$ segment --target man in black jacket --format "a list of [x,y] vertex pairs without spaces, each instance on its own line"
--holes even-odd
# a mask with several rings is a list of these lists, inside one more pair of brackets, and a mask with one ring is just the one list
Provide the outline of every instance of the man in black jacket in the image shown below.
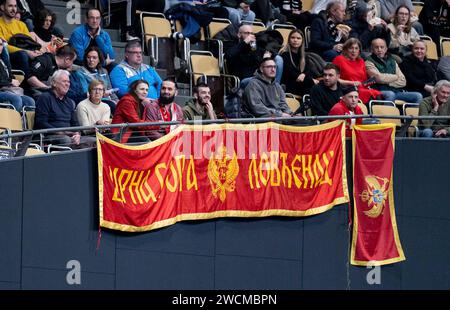
[[[268,57],[274,57],[277,67],[275,80],[280,83],[282,74],[283,64],[283,60],[279,55],[275,55],[276,53],[265,50],[271,46],[267,41],[264,46],[262,41],[258,42],[251,25],[242,25],[239,29],[238,34],[239,42],[234,46],[228,49],[228,50],[225,54],[226,63],[229,74],[235,75],[240,78],[242,87],[244,87],[248,82],[247,78],[251,78],[258,67],[263,58]],[[258,38],[263,35],[258,34]]]
[[311,40],[310,45],[312,51],[317,53],[326,61],[332,62],[331,61],[342,52],[343,43],[349,38],[349,30],[343,29],[337,26],[344,23],[345,13],[345,9],[342,3],[335,1],[336,2],[331,2],[327,5],[326,14],[326,19],[322,18],[322,17],[314,19],[311,26]]
[[405,76],[407,82],[405,87],[409,91],[413,91],[420,92],[424,98],[429,96],[437,79],[436,72],[431,61],[427,59],[426,55],[427,49],[425,42],[421,40],[413,42],[412,54],[405,57],[400,65],[401,70]]
[[331,109],[339,100],[342,95],[342,87],[338,81],[340,77],[340,69],[335,65],[329,62],[324,68],[323,79],[317,85],[313,86],[310,92],[310,100],[314,114],[321,116],[327,115]]
[[424,32],[432,38],[435,43],[439,46],[440,36],[446,37],[450,36],[450,12],[449,1],[445,0],[429,0],[424,2],[424,6],[419,16],[419,21],[423,26]]

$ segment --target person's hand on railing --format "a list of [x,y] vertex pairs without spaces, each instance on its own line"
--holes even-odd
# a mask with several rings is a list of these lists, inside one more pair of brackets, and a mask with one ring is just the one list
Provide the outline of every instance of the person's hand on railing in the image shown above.
[[80,143],[81,136],[79,132],[75,132],[71,137],[71,140],[73,144],[77,145],[81,144]]
[[437,137],[445,137],[450,133],[444,128],[442,129],[441,129],[437,131],[436,131],[434,135]]

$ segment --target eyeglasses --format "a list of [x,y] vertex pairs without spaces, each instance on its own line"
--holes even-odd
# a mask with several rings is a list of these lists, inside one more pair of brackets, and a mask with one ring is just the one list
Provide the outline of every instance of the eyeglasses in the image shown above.
[[104,88],[93,88],[92,91],[95,92],[104,92]]

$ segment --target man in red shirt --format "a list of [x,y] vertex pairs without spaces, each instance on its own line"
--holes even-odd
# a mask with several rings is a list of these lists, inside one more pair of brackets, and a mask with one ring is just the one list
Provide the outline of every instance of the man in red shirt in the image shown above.
[[[339,101],[333,106],[328,115],[362,115],[364,114],[361,109],[358,105],[359,100],[359,96],[357,88],[353,86],[342,89],[343,95]],[[362,119],[360,118],[354,119],[356,118],[346,119],[346,137],[351,137],[351,129],[353,125],[358,124],[358,125],[362,123]]]

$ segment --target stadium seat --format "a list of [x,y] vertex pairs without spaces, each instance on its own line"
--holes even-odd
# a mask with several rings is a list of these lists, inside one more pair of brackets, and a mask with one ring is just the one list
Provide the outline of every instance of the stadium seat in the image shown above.
[[[45,154],[45,153],[39,145],[32,143],[30,143],[27,148],[26,152],[25,152],[24,156],[29,156],[40,155]],[[20,145],[23,144],[19,142],[17,143],[16,144],[16,152],[20,149]]]
[[418,17],[423,8],[424,4],[424,2],[418,1],[412,1],[412,4],[415,12]]
[[437,60],[439,59],[437,49],[436,43],[432,40],[432,38],[426,35],[423,35],[419,37],[425,42],[427,47],[427,51],[426,55],[428,59],[433,60]]
[[440,44],[441,56],[450,56],[450,37],[441,37],[440,40]]
[[0,140],[0,160],[7,159],[14,157],[15,151],[10,147],[6,141]]
[[47,153],[55,153],[68,151],[72,151],[74,149],[70,148],[72,147],[49,144],[47,147]]
[[34,108],[26,107],[24,107],[22,113],[23,124],[23,128],[26,130],[33,130],[35,118],[35,112]]
[[20,84],[22,83],[25,78],[25,73],[21,70],[16,69],[12,69],[11,71],[14,76],[14,79],[18,80]]
[[296,28],[294,25],[284,24],[273,24],[272,29],[277,31],[282,35],[283,39],[283,46],[286,46],[288,43],[289,34],[293,29],[297,29]]
[[[407,103],[403,105],[403,115],[408,116],[406,115],[417,116],[419,115],[419,106],[416,104]],[[408,129],[408,136],[416,136],[416,138],[419,134],[418,123],[418,119],[413,119]]]
[[358,105],[361,109],[364,115],[369,115],[369,113],[366,105],[360,100],[358,101]]
[[253,22],[245,21],[241,22],[244,24],[251,25],[253,29],[253,33],[257,34],[255,33],[261,32],[267,30],[267,29],[264,23],[263,22],[259,22],[255,21]]
[[310,96],[309,94],[305,94],[302,98],[302,103],[304,112],[303,113],[304,116],[312,116],[313,114],[313,112],[311,108],[310,100]]
[[142,34],[143,49],[150,57],[150,63],[157,68],[165,69],[168,75],[174,75],[175,70],[174,59],[176,52],[176,47],[177,41],[170,38],[172,31],[170,22],[165,17],[163,13],[141,12],[140,15]]
[[286,102],[289,107],[290,108],[292,112],[296,112],[300,107],[300,102],[294,95],[290,93],[286,93]]
[[[390,101],[376,100],[371,100],[369,103],[369,110],[372,115],[377,116],[400,116],[400,112],[398,108],[396,107],[395,103]],[[400,119],[396,119],[380,118],[380,123],[393,123],[398,127],[402,126],[401,125],[401,121]]]
[[308,49],[309,48],[309,44],[311,40],[311,28],[310,26],[306,26],[304,30],[305,40],[305,49]]
[[41,155],[46,153],[41,149],[39,148],[40,149],[34,148],[27,148],[27,152],[26,150],[25,156],[28,156]]
[[215,35],[226,28],[230,25],[231,25],[231,21],[229,19],[217,18],[213,18],[213,19],[208,26],[208,36],[210,39],[214,38]]
[[[224,98],[227,92],[226,90],[230,88],[239,86],[239,80],[236,76],[222,74],[219,65],[219,60],[213,56],[212,52],[206,51],[195,51],[189,51],[190,75],[190,94],[192,97],[192,91],[193,85],[197,84],[200,81],[207,83],[210,87],[211,91],[211,100],[218,115],[223,112],[224,102]],[[231,79],[233,82],[233,86],[225,87],[229,85],[228,81]]]
[[305,11],[310,11],[312,8],[314,4],[314,0],[303,0],[301,1],[302,5],[302,10]]
[[[4,108],[0,108],[0,132],[4,130],[9,134],[16,131],[23,131],[22,123],[22,119],[20,113],[14,109]],[[12,146],[12,138],[8,138],[8,144]]]

